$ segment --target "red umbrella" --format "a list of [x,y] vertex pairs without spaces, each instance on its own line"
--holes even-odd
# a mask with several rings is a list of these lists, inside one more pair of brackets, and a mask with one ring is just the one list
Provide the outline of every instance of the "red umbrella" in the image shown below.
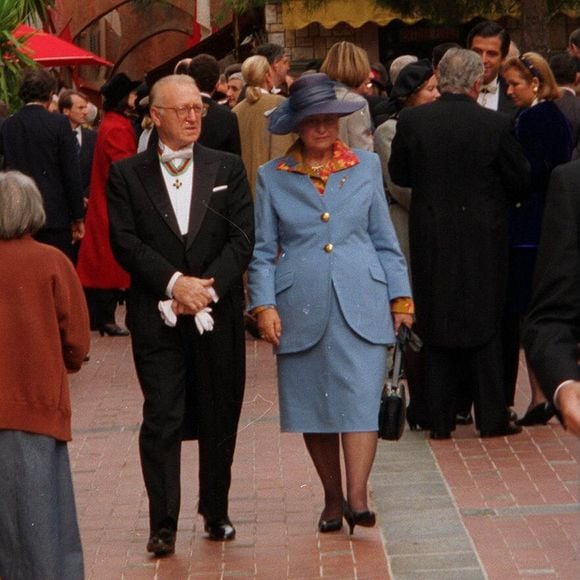
[[13,35],[17,38],[24,36],[31,35],[24,43],[23,48],[34,61],[45,67],[71,66],[78,65],[96,65],[113,66],[113,63],[106,60],[69,42],[65,41],[54,35],[34,29],[22,23],[14,30]]

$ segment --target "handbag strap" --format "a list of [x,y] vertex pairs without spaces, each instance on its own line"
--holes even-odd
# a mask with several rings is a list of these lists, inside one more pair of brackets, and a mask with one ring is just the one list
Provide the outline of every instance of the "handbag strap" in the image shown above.
[[391,388],[398,388],[399,384],[399,379],[401,375],[402,359],[402,351],[403,349],[401,344],[398,341],[395,345],[393,371]]

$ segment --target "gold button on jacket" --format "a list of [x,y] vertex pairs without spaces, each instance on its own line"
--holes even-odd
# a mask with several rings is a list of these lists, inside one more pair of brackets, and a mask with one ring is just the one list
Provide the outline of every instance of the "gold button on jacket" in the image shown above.
[[330,219],[330,215],[328,212],[324,212],[320,217],[321,221],[326,222],[328,222]]
[[327,253],[331,253],[333,250],[333,244],[331,243],[329,243],[324,246],[324,251]]

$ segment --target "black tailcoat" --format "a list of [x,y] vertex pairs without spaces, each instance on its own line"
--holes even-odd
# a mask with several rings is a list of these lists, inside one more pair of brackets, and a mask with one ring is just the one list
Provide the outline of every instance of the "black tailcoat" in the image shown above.
[[507,206],[523,198],[528,182],[528,164],[519,144],[511,133],[511,122],[507,116],[485,109],[468,96],[446,93],[434,103],[402,110],[390,156],[389,168],[393,182],[413,189],[410,213],[410,237],[413,284],[418,329],[425,341],[434,346],[448,348],[471,348],[486,344],[498,330],[505,302],[508,252],[507,229]]

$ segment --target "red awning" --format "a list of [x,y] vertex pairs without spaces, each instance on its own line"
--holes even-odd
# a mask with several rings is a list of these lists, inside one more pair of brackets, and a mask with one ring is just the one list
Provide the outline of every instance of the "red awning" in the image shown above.
[[40,31],[23,24],[21,24],[14,30],[13,35],[17,38],[24,36],[31,35],[24,43],[24,48],[32,60],[45,67],[71,66],[78,65],[94,65],[113,66],[113,63],[106,60],[69,42],[65,41],[54,35]]

